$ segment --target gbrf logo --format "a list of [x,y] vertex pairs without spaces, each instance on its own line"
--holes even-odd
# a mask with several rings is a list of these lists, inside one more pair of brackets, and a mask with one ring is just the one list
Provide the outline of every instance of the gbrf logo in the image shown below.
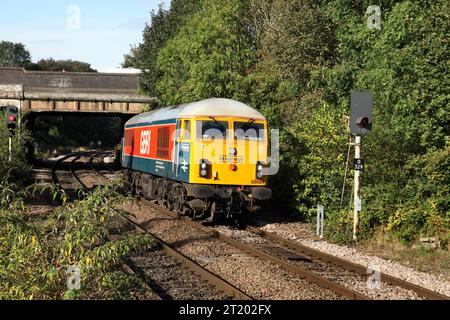
[[140,147],[140,152],[142,155],[146,155],[150,154],[150,145],[151,133],[149,130],[145,130],[141,132]]

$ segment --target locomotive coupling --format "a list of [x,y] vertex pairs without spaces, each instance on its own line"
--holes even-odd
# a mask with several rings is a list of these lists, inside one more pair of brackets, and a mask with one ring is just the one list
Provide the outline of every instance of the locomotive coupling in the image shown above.
[[200,199],[195,199],[188,202],[189,206],[191,207],[193,211],[198,212],[200,212],[206,209],[207,205],[208,204],[204,201]]

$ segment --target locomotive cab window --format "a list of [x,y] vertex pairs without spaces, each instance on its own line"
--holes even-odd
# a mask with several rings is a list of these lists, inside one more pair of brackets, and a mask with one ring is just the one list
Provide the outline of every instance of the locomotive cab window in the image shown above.
[[240,140],[260,141],[264,141],[265,135],[265,130],[264,132],[265,127],[263,123],[256,123],[251,120],[247,122],[234,122],[234,135],[235,139]]
[[229,126],[227,121],[220,121],[208,120],[206,121],[197,121],[196,126],[197,124],[197,139],[205,140],[226,139],[227,137]]
[[184,120],[183,123],[183,139],[186,140],[190,140],[191,136],[191,121],[189,120]]
[[178,120],[177,125],[177,139],[188,140],[192,139],[191,138],[191,121],[189,120]]

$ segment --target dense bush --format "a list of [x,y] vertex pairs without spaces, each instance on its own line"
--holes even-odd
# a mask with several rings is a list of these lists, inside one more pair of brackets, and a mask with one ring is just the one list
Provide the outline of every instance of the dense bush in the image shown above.
[[[0,299],[129,299],[140,292],[138,280],[122,271],[122,264],[133,251],[151,246],[151,240],[145,236],[135,235],[116,241],[108,241],[108,229],[112,224],[116,224],[121,211],[119,205],[126,199],[120,191],[123,187],[119,182],[98,189],[83,200],[60,207],[49,216],[30,216],[26,210],[19,210],[21,198],[11,197],[1,202],[0,215]],[[81,270],[81,290],[69,290],[67,284],[68,275],[67,271],[69,266],[75,266]]]

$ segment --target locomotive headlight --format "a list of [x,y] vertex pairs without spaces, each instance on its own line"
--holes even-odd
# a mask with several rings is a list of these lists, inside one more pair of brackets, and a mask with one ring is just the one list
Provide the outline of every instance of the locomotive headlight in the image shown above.
[[258,162],[256,166],[256,177],[257,179],[261,179],[263,176],[263,166],[262,164]]
[[200,163],[199,173],[201,177],[206,178],[210,175],[212,169],[210,164],[205,160],[201,160]]
[[237,149],[235,148],[230,148],[229,153],[231,156],[236,156],[237,154]]

